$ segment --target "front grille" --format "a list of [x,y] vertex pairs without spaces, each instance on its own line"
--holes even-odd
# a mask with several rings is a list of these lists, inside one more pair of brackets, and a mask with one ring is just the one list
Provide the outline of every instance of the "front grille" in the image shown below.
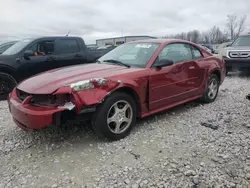
[[250,58],[250,51],[229,51],[229,57],[232,58]]
[[19,89],[17,89],[17,95],[20,100],[23,101],[29,96],[32,94],[30,94],[25,92]]
[[65,103],[70,101],[69,97],[70,96],[65,94],[61,95],[49,95],[51,94],[47,95],[45,94],[43,95],[32,95],[31,104],[36,106],[47,107],[55,107],[60,106],[65,104]]
[[23,101],[29,96],[31,96],[30,104],[35,106],[46,107],[55,107],[63,105],[67,102],[69,102],[71,98],[70,95],[63,94],[61,95],[42,94],[30,94],[23,91],[19,89],[17,89],[17,95],[20,100]]

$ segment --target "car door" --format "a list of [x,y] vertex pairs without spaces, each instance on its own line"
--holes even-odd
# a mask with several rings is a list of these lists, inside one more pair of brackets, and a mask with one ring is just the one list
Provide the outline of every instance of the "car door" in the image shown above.
[[[21,66],[20,66],[18,71],[21,73],[23,78],[26,78],[39,73],[49,70],[54,68],[54,64],[56,64],[57,58],[55,54],[54,47],[54,45],[55,41],[50,39],[40,39],[42,40],[37,40],[27,46],[21,54],[20,62]],[[28,51],[33,52],[33,55],[29,55],[29,57],[24,56],[24,51]]]
[[59,62],[57,65],[58,67],[62,67],[67,66],[74,65],[82,63],[82,62],[84,58],[82,53],[81,52],[80,44],[79,44],[77,39],[75,38],[64,38],[56,40],[56,54],[58,54]]
[[185,44],[185,46],[190,48],[192,53],[192,59],[186,62],[186,66],[188,75],[187,90],[189,93],[187,94],[192,96],[192,95],[197,93],[196,91],[200,88],[204,76],[205,70],[200,67],[200,63],[202,62],[203,58],[203,56],[201,52],[198,48],[191,44]]
[[173,60],[174,64],[170,66],[164,67],[160,69],[151,68],[151,72],[149,80],[149,106],[150,110],[152,110],[166,106],[178,101],[181,97],[187,90],[188,74],[187,67],[188,65],[186,61],[192,59],[192,54],[190,48],[185,47],[184,43],[172,43],[165,46],[159,55],[154,65],[162,59],[166,59]]

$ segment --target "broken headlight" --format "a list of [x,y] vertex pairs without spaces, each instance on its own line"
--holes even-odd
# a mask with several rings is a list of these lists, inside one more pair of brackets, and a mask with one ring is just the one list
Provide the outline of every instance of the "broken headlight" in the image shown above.
[[92,89],[98,86],[102,86],[105,85],[105,84],[107,80],[104,78],[92,78],[94,79],[85,80],[70,84],[69,86],[75,91],[79,91]]

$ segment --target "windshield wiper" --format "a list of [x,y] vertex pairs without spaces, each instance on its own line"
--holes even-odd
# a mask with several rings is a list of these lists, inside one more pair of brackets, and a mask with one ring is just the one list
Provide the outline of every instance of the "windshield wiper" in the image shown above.
[[103,60],[103,62],[108,62],[117,64],[130,68],[130,65],[128,65],[120,61],[111,59],[107,59],[109,60]]

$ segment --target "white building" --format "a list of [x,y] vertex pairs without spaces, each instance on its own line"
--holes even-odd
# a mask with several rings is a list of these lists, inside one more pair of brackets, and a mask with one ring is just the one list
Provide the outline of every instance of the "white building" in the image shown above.
[[122,36],[124,37],[108,38],[104,39],[100,39],[96,40],[96,45],[99,46],[114,45],[116,46],[127,42],[139,40],[150,39],[156,39],[156,37],[146,36]]

